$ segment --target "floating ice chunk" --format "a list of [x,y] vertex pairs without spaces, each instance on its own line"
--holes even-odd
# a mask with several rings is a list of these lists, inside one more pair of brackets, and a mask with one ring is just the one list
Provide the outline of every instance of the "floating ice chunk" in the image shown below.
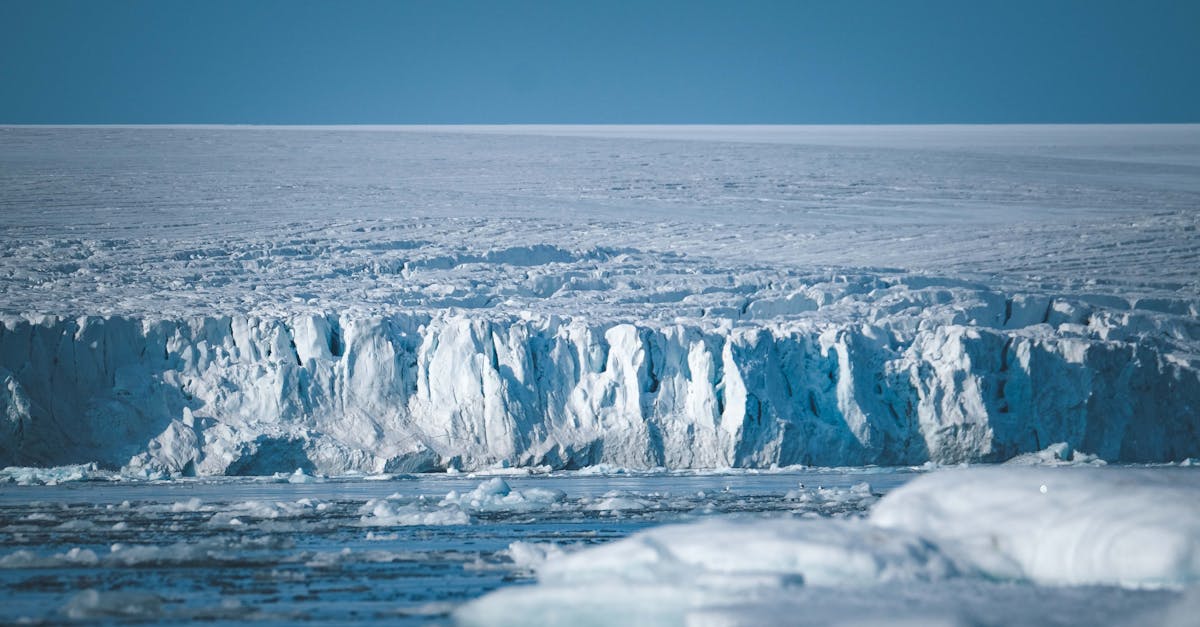
[[[654,528],[612,543],[563,555],[542,554],[533,547],[509,547],[514,562],[534,565],[539,585],[505,588],[464,606],[455,614],[464,624],[623,624],[635,620],[642,624],[759,624],[791,621],[785,617],[806,605],[794,599],[836,594],[842,607],[857,607],[848,588],[873,587],[867,595],[893,594],[898,588],[874,584],[958,586],[962,589],[993,584],[998,579],[1042,584],[1118,585],[1134,588],[1200,584],[1200,483],[1183,469],[1175,476],[1118,468],[1028,468],[1000,466],[940,471],[921,477],[881,498],[867,519],[784,519],[749,521],[714,520]],[[866,483],[834,494],[839,498],[873,498]],[[882,620],[912,603],[899,598],[877,612]],[[913,616],[914,620],[960,616],[953,602],[939,608],[933,617]],[[799,490],[790,497],[825,498],[821,491]],[[830,624],[832,615],[816,614],[810,624]]]
[[33,568],[39,566],[39,557],[32,551],[26,549],[22,549],[1,557],[0,558],[0,568],[7,569],[12,569]]
[[57,485],[63,483],[86,481],[115,481],[120,480],[120,476],[116,473],[99,469],[97,465],[92,463],[41,468],[12,466],[0,469],[0,483],[15,483],[19,485]]
[[88,589],[80,592],[69,599],[62,609],[62,613],[74,620],[105,618],[114,618],[151,619],[161,615],[163,599],[151,593],[125,590],[100,592],[94,589]]
[[610,512],[616,514],[624,512],[634,512],[643,511],[650,508],[651,504],[643,500],[635,498],[630,496],[618,494],[609,494],[587,507],[590,511]]
[[474,490],[462,494],[452,490],[441,501],[442,506],[455,506],[476,511],[532,511],[546,509],[564,500],[566,495],[561,491],[543,488],[529,488],[525,490],[513,490],[505,480],[497,477],[482,482]]
[[921,534],[935,539],[944,550],[966,560],[993,577],[1030,580],[1044,584],[1105,584],[1143,587],[1183,585],[1200,582],[1200,487],[1132,469],[1095,469],[1073,468],[1047,469],[999,467],[940,472],[927,475],[890,493],[874,508],[871,522],[887,529]]
[[115,567],[139,567],[157,565],[205,565],[235,559],[232,554],[218,553],[214,547],[196,544],[178,543],[163,546],[143,545],[127,545],[118,543],[112,546],[108,555],[104,556],[103,561],[106,566]]
[[507,555],[518,569],[535,570],[544,564],[548,559],[557,558],[565,555],[562,546],[554,543],[532,543],[519,541],[511,543],[503,553]]
[[90,567],[99,564],[100,559],[93,550],[76,547],[64,552],[46,556],[39,555],[30,550],[22,549],[0,558],[0,569],[60,568],[65,567]]
[[864,510],[876,501],[878,497],[873,493],[870,485],[865,482],[859,482],[848,488],[808,488],[802,484],[796,489],[791,490],[785,494],[785,500],[794,501],[806,511],[814,511],[830,513],[841,512],[856,512]]
[[628,469],[610,464],[604,463],[587,466],[577,471],[577,474],[585,476],[597,475],[598,476],[618,475],[629,474]]
[[913,534],[885,531],[860,521],[843,521],[778,519],[752,522],[724,520],[658,527],[617,542],[549,561],[538,573],[544,580],[559,584],[611,579],[634,582],[645,581],[738,588],[766,586],[784,587],[806,583],[814,585],[859,585],[882,581],[909,580],[934,580],[957,574],[960,568],[942,556],[929,542]]
[[171,511],[175,513],[186,512],[191,512],[200,511],[203,502],[198,498],[194,497],[186,501],[180,502],[175,502],[171,507]]
[[292,474],[287,477],[287,482],[294,484],[308,484],[320,482],[322,480],[306,473],[301,469],[297,468]]
[[470,472],[468,477],[523,477],[543,474],[547,474],[553,471],[552,467],[545,465],[538,465],[534,466],[519,466],[515,467],[501,466],[493,468],[480,469]]
[[[959,568],[925,540],[909,533],[884,531],[861,521],[798,521],[789,519],[748,522],[713,520],[698,523],[657,527],[617,542],[572,553],[550,555],[537,567],[539,586],[502,589],[464,606],[455,616],[467,625],[523,624],[630,624],[681,624],[688,610],[709,605],[717,606],[792,591],[805,584],[825,586],[857,586],[888,581],[939,580],[959,574]],[[509,547],[512,557],[537,564],[538,551],[530,547]]]
[[224,525],[241,524],[246,519],[268,520],[287,519],[314,518],[328,508],[328,504],[310,499],[301,499],[295,502],[283,501],[268,501],[252,500],[233,503],[226,505],[208,505],[200,506],[200,511],[215,511],[208,523],[215,525]]
[[1051,445],[1040,451],[1019,455],[1004,463],[1011,465],[1038,466],[1053,466],[1086,465],[1101,466],[1107,463],[1097,456],[1074,450],[1065,441]]
[[96,524],[88,520],[75,519],[67,521],[60,524],[54,528],[58,531],[86,531],[96,529]]
[[360,519],[361,525],[382,527],[399,526],[427,526],[466,525],[471,523],[471,518],[462,508],[454,504],[443,505],[433,509],[427,509],[418,504],[401,505],[385,499],[375,499],[367,502],[360,511],[363,515]]

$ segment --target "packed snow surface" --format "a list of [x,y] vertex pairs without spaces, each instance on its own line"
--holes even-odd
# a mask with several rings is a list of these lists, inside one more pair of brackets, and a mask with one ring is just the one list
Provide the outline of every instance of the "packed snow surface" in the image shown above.
[[34,467],[97,464],[98,470],[145,476],[382,473],[517,466],[706,468],[1001,461],[1058,443],[1096,460],[1162,462],[1200,456],[1200,127],[1192,126],[907,127],[0,128],[0,466]]
[[[456,615],[469,625],[613,625],[637,623],[647,625],[860,624],[864,619],[882,624],[908,620],[915,624],[1104,624],[1186,624],[1200,585],[1200,485],[1193,470],[1030,467],[1006,467],[935,471],[886,494],[863,518],[710,519],[678,525],[658,526],[610,544],[567,553],[514,547],[515,554],[537,571],[537,586],[505,588],[464,606]],[[1021,589],[1051,595],[1078,595],[1109,600],[1073,616],[1044,615],[1039,608],[1003,605]],[[1131,615],[1126,590],[1161,589],[1186,590],[1177,612]]]

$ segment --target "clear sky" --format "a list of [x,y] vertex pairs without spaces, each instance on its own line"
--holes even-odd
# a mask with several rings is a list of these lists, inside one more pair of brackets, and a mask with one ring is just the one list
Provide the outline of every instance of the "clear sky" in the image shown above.
[[86,1],[0,0],[0,123],[237,123],[262,124],[543,123],[853,123],[1200,122],[1200,0],[807,0],[771,1],[641,0],[311,2],[300,0]]

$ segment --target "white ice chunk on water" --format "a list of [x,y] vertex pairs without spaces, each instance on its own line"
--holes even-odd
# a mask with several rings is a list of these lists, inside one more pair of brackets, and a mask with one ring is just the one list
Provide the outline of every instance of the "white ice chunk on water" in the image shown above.
[[716,520],[692,524],[660,526],[626,540],[550,560],[539,569],[539,578],[551,584],[579,584],[616,579],[633,583],[668,583],[732,589],[763,586],[784,587],[806,583],[810,585],[861,585],[880,581],[935,580],[956,574],[961,570],[921,537],[901,532],[887,532],[860,521],[807,521],[800,525],[795,520],[741,521]]
[[564,500],[565,494],[561,491],[543,488],[533,487],[523,490],[513,490],[504,479],[497,477],[482,482],[472,491],[460,494],[456,491],[450,491],[441,502],[441,506],[456,506],[475,511],[529,511],[546,509]]
[[115,481],[121,477],[116,473],[99,469],[95,463],[87,463],[43,468],[39,467],[7,467],[0,470],[0,483],[12,482],[21,485],[53,485],[83,481]]
[[[1200,583],[1200,481],[1183,471],[1176,476],[1114,468],[991,468],[939,471],[919,478],[882,497],[866,519],[784,519],[749,521],[713,520],[654,528],[612,543],[563,555],[541,555],[518,546],[515,554],[535,564],[538,585],[503,589],[463,606],[455,616],[466,625],[543,624],[621,624],[630,619],[653,625],[683,624],[687,618],[716,617],[721,607],[736,606],[740,615],[779,621],[796,607],[788,605],[801,588],[864,589],[863,595],[895,594],[895,584],[929,582],[962,587],[1005,580],[1043,585],[1107,585],[1133,588],[1190,586]],[[953,604],[940,603],[937,618],[958,615]],[[866,487],[848,491],[870,494]]]
[[1005,461],[1006,465],[1043,466],[1059,466],[1082,465],[1102,466],[1107,463],[1103,460],[1098,458],[1098,456],[1073,450],[1065,441],[1051,445],[1040,451],[1022,454]]
[[802,484],[796,489],[788,491],[784,496],[785,500],[793,501],[800,505],[830,508],[845,508],[854,511],[865,509],[878,498],[872,491],[870,484],[863,482],[859,482],[848,488],[807,487]]
[[183,512],[192,512],[199,511],[202,506],[202,502],[200,498],[193,497],[193,498],[183,501],[176,502],[171,505],[171,511],[176,513]]
[[93,589],[86,589],[72,596],[62,607],[62,613],[73,620],[119,619],[150,620],[161,615],[163,611],[163,599],[157,595],[148,592],[124,590],[116,591],[100,591]]
[[872,510],[871,522],[884,528],[920,534],[935,539],[942,550],[970,563],[992,577],[1029,580],[1045,584],[1100,584],[1130,586],[1181,586],[1200,582],[1200,489],[1194,481],[1174,481],[1175,477],[1139,472],[1135,469],[1060,469],[984,468],[965,471],[950,470],[931,474],[891,492]]
[[515,491],[503,478],[496,477],[480,482],[473,490],[463,493],[451,489],[440,501],[435,502],[422,498],[405,503],[399,495],[368,501],[361,509],[361,524],[371,526],[439,525],[456,525],[471,524],[471,513],[500,512],[528,512],[545,510],[564,502],[565,494],[558,490],[535,487]]
[[453,505],[431,508],[423,507],[419,504],[400,504],[384,499],[376,499],[367,502],[361,509],[360,524],[364,526],[381,527],[406,526],[425,526],[466,525],[471,523],[471,517],[460,507]]
[[595,502],[588,505],[589,510],[616,514],[620,514],[624,512],[637,512],[645,510],[651,507],[651,504],[644,500],[632,496],[619,493],[606,494]]
[[301,469],[297,468],[292,474],[287,476],[286,481],[293,484],[308,484],[320,482],[322,479],[306,473]]
[[832,586],[867,586],[880,582],[933,581],[957,574],[960,568],[922,538],[902,532],[887,532],[860,521],[849,522],[776,520],[749,522],[713,520],[690,524],[660,526],[613,543],[562,555],[551,555],[536,567],[538,585],[503,589],[463,606],[455,617],[466,625],[551,625],[574,624],[616,625],[629,624],[662,625],[682,624],[687,612],[698,607],[719,606],[791,591],[805,585]]
[[518,541],[511,543],[504,552],[512,561],[517,569],[538,570],[548,559],[562,557],[566,552],[562,546],[554,543],[539,543]]

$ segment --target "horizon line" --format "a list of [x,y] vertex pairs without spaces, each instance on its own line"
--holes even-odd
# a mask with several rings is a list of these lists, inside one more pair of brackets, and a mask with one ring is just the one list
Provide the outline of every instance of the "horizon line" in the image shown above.
[[16,123],[0,122],[0,128],[162,128],[281,129],[356,129],[367,130],[408,129],[503,129],[526,128],[865,128],[961,127],[1163,127],[1200,126],[1200,121],[1192,122],[927,122],[905,123],[653,123],[401,123],[306,123],[286,124],[274,123],[174,122],[152,123]]

